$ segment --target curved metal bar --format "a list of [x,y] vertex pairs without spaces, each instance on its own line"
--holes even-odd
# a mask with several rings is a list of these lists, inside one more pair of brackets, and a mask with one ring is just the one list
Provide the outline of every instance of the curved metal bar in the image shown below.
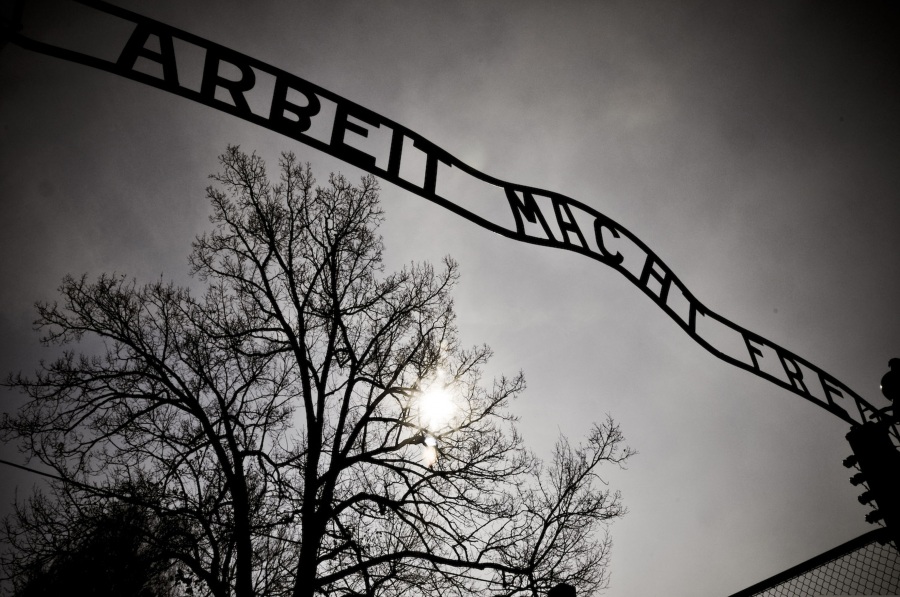
[[[649,297],[696,342],[719,359],[764,379],[815,404],[853,426],[872,420],[885,420],[887,416],[833,376],[792,352],[728,320],[699,301],[676,275],[642,240],[607,216],[583,203],[555,192],[504,181],[477,170],[410,129],[311,82],[236,51],[165,24],[99,0],[75,0],[81,4],[129,22],[134,28],[116,63],[13,33],[10,40],[24,48],[116,74],[220,110],[305,144],[344,161],[437,204],[486,229],[513,240],[575,252],[598,261],[616,270]],[[199,90],[180,83],[175,41],[204,50],[205,57]],[[257,72],[275,79],[266,111],[251,107],[244,94],[257,85]],[[445,179],[467,177],[478,186],[476,201],[446,188]],[[400,172],[416,153],[425,170],[418,182]],[[382,152],[358,147],[372,134],[389,140],[389,147]],[[241,74],[237,79],[221,76],[220,67],[224,62]],[[156,68],[157,76],[135,67],[139,60]],[[158,51],[146,46],[152,36],[158,43]],[[300,96],[306,103],[294,102]],[[900,439],[895,425],[893,435]]]

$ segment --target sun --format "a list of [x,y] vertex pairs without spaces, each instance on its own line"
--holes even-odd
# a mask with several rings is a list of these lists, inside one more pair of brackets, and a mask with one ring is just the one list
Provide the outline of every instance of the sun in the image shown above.
[[434,465],[438,458],[439,452],[438,446],[439,440],[443,435],[452,432],[452,428],[461,410],[454,393],[454,385],[446,380],[447,375],[443,371],[439,371],[430,382],[422,383],[422,388],[415,399],[415,408],[418,418],[418,425],[424,434],[422,449],[422,461],[425,466],[430,467]]
[[421,423],[427,430],[437,431],[448,425],[458,410],[450,392],[440,380],[436,380],[418,398],[419,415]]

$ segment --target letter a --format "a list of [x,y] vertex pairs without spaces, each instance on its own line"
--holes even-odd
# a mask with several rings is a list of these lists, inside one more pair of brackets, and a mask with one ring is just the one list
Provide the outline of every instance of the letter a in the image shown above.
[[[148,24],[140,23],[136,27],[117,61],[117,68],[127,74],[133,72],[137,58],[142,57],[161,64],[163,69],[163,78],[167,84],[175,87],[179,86],[172,35],[161,31],[153,31]],[[146,44],[150,35],[154,35],[159,39],[160,52],[156,52],[147,48]]]

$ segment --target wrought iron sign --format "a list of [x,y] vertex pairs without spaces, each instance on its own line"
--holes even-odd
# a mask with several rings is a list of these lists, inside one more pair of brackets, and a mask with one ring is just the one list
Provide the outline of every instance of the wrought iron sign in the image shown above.
[[[402,125],[304,79],[223,46],[121,8],[97,0],[76,0],[81,4],[114,19],[131,31],[113,60],[45,42],[14,31],[10,40],[23,48],[104,70],[209,106],[271,130],[340,159],[437,204],[486,229],[517,241],[562,249],[584,255],[616,270],[647,296],[696,342],[715,356],[814,403],[854,426],[884,416],[879,410],[834,377],[793,352],[728,320],[699,301],[664,261],[631,232],[587,204],[554,192],[504,181],[474,169],[429,140]],[[193,56],[197,68],[186,64]]]

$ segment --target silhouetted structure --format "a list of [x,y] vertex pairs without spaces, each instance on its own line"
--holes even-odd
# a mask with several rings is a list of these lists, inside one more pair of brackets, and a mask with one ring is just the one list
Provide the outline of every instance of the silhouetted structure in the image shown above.
[[857,499],[863,504],[870,504],[875,508],[866,515],[867,522],[874,523],[883,522],[898,549],[900,549],[900,454],[891,440],[887,424],[871,422],[852,428],[846,437],[853,450],[853,456],[845,460],[845,466],[857,466],[859,470],[850,480],[853,485],[861,485],[865,490]]
[[[776,343],[738,325],[704,305],[643,241],[606,215],[581,202],[557,193],[497,179],[472,167],[414,131],[311,82],[243,54],[120,7],[91,3],[92,8],[106,13],[133,31],[116,60],[78,52],[18,34],[12,40],[21,47],[97,68],[182,96],[271,130],[326,153],[451,210],[479,226],[518,241],[578,252],[618,271],[660,307],[696,342],[716,357],[810,401],[852,425],[882,416],[874,406],[828,373]],[[438,192],[437,173],[444,165],[481,183],[484,195],[507,205],[510,211],[502,220],[475,213]],[[206,54],[199,91],[180,85],[178,75],[184,45]],[[717,349],[715,338],[703,336],[696,320],[701,316],[725,327],[744,340],[746,352]],[[345,142],[348,132],[364,136],[376,129],[392,138],[386,161]],[[424,181],[414,182],[400,175],[406,138],[425,156]],[[777,353],[784,376],[767,372],[761,364],[762,346]],[[640,249],[628,258],[605,238],[626,238]],[[669,306],[669,293],[679,292],[687,302],[686,315]],[[251,110],[246,94],[251,91],[269,107],[266,114]],[[307,134],[319,120],[331,129],[327,141]],[[162,77],[149,75],[137,66],[140,60],[154,62],[162,71]],[[240,73],[236,80],[219,74],[223,62]],[[276,83],[264,90],[255,72],[262,72]],[[325,116],[322,99],[335,105],[333,117]],[[552,199],[553,210],[546,210],[535,197]],[[857,408],[848,410],[833,401],[835,396]],[[579,224],[578,212],[593,223],[587,226]],[[814,379],[820,387],[814,392],[808,386]],[[303,97],[302,104],[294,103],[290,97]],[[559,231],[559,238],[549,223],[554,221]],[[541,225],[530,231],[525,222]]]

